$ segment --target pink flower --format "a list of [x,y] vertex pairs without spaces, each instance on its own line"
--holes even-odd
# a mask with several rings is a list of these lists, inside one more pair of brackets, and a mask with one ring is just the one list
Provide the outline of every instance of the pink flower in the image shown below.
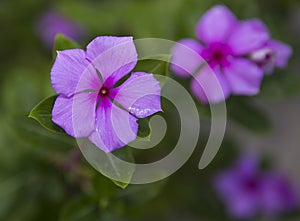
[[[263,23],[257,19],[251,19],[244,21],[238,21],[229,9],[224,6],[219,5],[212,8],[205,13],[200,20],[197,26],[196,31],[197,36],[203,43],[197,41],[192,39],[184,39],[178,42],[173,49],[172,68],[175,73],[182,77],[186,77],[192,74],[196,74],[191,83],[191,88],[196,97],[203,102],[219,102],[225,99],[231,94],[240,95],[254,95],[259,92],[262,79],[264,74],[263,69],[256,63],[262,62],[260,57],[257,54],[266,47],[269,48],[271,53],[275,53],[279,55],[276,59],[276,64],[283,66],[285,65],[289,52],[280,45],[275,45],[273,40],[271,40],[267,29]],[[199,70],[200,65],[204,66]],[[258,56],[260,58],[255,60]],[[246,58],[251,57],[252,59]]]
[[110,152],[127,144],[136,138],[138,129],[137,119],[146,117],[161,110],[160,99],[160,93],[161,89],[159,83],[152,74],[140,72],[130,74],[129,78],[119,86],[115,85],[122,79],[130,73],[137,63],[137,52],[132,37],[96,37],[87,47],[86,51],[79,49],[67,50],[58,52],[56,59],[51,71],[51,77],[52,85],[56,92],[60,94],[55,103],[52,113],[53,115],[52,120],[66,131],[70,135],[77,138],[83,137],[87,137],[103,151]]

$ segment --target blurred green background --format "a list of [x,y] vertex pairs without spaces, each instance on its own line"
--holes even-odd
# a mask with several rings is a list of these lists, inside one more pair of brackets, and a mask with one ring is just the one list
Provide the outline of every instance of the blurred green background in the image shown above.
[[[273,126],[278,125],[279,131],[284,129],[278,120],[292,123],[285,126],[295,134],[293,138],[288,137],[279,145],[290,145],[290,139],[296,138],[291,148],[283,146],[295,160],[299,155],[298,131],[296,115],[299,102],[300,83],[298,78],[300,66],[299,60],[300,38],[300,2],[296,0],[229,0],[225,1],[199,0],[87,0],[73,1],[69,0],[53,1],[27,0],[0,0],[0,7],[0,68],[0,220],[13,221],[57,220],[64,221],[87,220],[220,220],[231,220],[226,218],[222,204],[217,199],[211,187],[211,176],[220,168],[230,164],[241,148],[256,145],[258,149],[273,142],[274,129],[266,132],[262,115],[266,115]],[[205,136],[199,142],[199,147],[187,164],[167,180],[151,184],[139,186],[131,185],[125,191],[119,188],[92,168],[83,158],[73,139],[65,135],[51,133],[27,116],[31,109],[43,98],[54,94],[50,81],[50,70],[52,63],[52,50],[44,44],[36,27],[41,15],[51,9],[84,26],[84,35],[80,43],[84,46],[96,36],[105,35],[131,35],[136,39],[150,37],[167,39],[176,41],[186,37],[194,37],[195,25],[203,13],[212,6],[219,3],[227,5],[240,19],[257,17],[263,20],[271,30],[272,36],[293,46],[294,53],[288,68],[266,78],[259,96],[246,100],[252,107],[264,110],[256,124],[249,126],[248,114],[254,113],[247,108],[243,119],[239,118],[229,122],[229,131],[220,152],[209,167],[201,171],[196,168],[202,152],[201,145],[206,140]],[[270,155],[269,159],[280,161],[281,149],[268,147],[262,151]],[[285,169],[296,168],[300,164],[286,158]],[[238,103],[240,99],[230,99],[228,105],[229,109]],[[294,110],[290,116],[281,119],[292,106]],[[299,177],[292,177],[296,180],[300,181]],[[297,175],[292,170],[290,175]],[[269,142],[264,142],[267,136]],[[242,126],[244,132],[239,131]]]

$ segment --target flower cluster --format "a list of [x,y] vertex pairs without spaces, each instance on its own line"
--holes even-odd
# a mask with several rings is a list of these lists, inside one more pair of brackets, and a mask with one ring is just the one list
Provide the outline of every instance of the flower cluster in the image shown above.
[[[147,117],[161,110],[160,97],[161,88],[159,83],[152,74],[141,72],[130,73],[137,63],[137,52],[132,37],[116,37],[104,36],[95,38],[87,47],[87,50],[76,49],[59,51],[51,71],[51,76],[52,86],[59,95],[55,102],[52,112],[52,120],[64,129],[66,133],[76,138],[87,137],[102,150],[106,152],[110,152],[127,144],[136,138],[138,129],[137,119]],[[124,80],[130,74],[129,79]]]
[[275,216],[281,213],[288,212],[294,209],[298,204],[297,194],[286,178],[286,177],[277,172],[271,171],[262,171],[260,168],[260,163],[258,158],[253,155],[244,155],[229,169],[219,172],[214,179],[214,186],[218,194],[226,206],[228,213],[234,218],[244,219],[253,218],[258,215],[269,216]]
[[[243,21],[239,21],[231,11],[225,6],[218,5],[212,8],[205,13],[200,20],[196,28],[196,33],[201,43],[193,39],[184,39],[178,42],[174,47],[172,53],[172,69],[178,76],[185,77],[195,74],[191,84],[191,89],[197,98],[204,102],[219,102],[227,98],[230,94],[241,95],[254,95],[258,93],[264,73],[271,73],[275,67],[285,67],[292,52],[291,47],[279,41],[272,39],[266,26],[259,19],[251,19]],[[221,87],[221,90],[216,89]]]

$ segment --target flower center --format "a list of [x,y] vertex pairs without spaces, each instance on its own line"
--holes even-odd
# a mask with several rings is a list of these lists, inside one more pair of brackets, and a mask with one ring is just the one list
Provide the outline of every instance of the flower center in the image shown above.
[[246,191],[251,193],[252,192],[257,192],[259,188],[259,181],[257,177],[248,177],[250,178],[245,178],[247,179],[243,181],[243,185]]
[[108,96],[109,93],[109,89],[105,87],[102,87],[99,91],[99,96],[104,97]]
[[201,53],[201,56],[212,66],[220,65],[222,66],[226,66],[227,63],[228,65],[228,59],[231,54],[231,51],[228,45],[221,43],[211,43],[208,48],[204,49]]
[[224,53],[221,51],[214,51],[212,54],[212,58],[211,59],[219,63],[221,63],[225,57]]

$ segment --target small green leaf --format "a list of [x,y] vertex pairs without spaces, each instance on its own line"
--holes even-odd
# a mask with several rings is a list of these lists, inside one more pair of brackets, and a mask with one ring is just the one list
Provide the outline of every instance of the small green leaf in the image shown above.
[[109,179],[101,174],[100,174],[96,172],[93,176],[92,181],[93,192],[93,196],[96,199],[102,198],[103,199],[109,200],[114,197],[115,191],[116,193],[117,188]]
[[135,169],[134,159],[133,154],[130,148],[126,146],[116,150],[111,153],[106,153],[93,144],[89,140],[85,138],[77,139],[78,145],[87,161],[99,172],[110,179],[118,186],[124,189],[127,187],[131,180]]
[[58,50],[59,51],[60,51],[68,49],[80,48],[80,45],[72,40],[68,38],[62,34],[58,33],[55,38],[55,42],[53,50],[53,58],[55,59]]
[[117,186],[123,189],[125,189],[129,184],[130,183],[125,183],[117,181],[112,179],[112,182]]
[[269,132],[271,128],[271,124],[267,116],[260,110],[255,106],[248,101],[244,99],[241,99],[237,97],[233,98],[231,98],[227,103],[227,108],[229,117],[251,131],[258,133],[264,133]]
[[138,129],[138,137],[143,138],[149,138],[151,134],[151,129],[149,125],[149,119],[147,118],[141,118],[137,121],[139,126]]
[[[112,154],[122,160],[130,163],[134,163],[134,157],[132,152],[130,148],[126,146],[126,147],[121,148],[116,150],[112,152]],[[116,181],[118,180],[111,179],[113,182],[115,184],[123,189],[124,189],[128,186],[130,182],[135,169],[135,167],[131,166],[129,166],[130,170],[128,170],[126,171],[127,175],[126,174],[122,174],[124,182]],[[110,161],[113,165],[114,163],[113,159],[110,159]],[[127,177],[123,176],[126,175]]]
[[172,56],[168,55],[160,55],[156,57],[153,57],[142,60],[139,61],[134,70],[134,72],[144,72],[151,73],[157,75],[161,75],[166,76],[168,72],[170,57]]
[[[168,72],[169,63],[170,57],[169,55],[158,55],[157,57],[153,57],[142,60],[139,60],[136,66],[133,71],[134,72],[142,72],[151,73],[157,75],[161,75],[166,76]],[[124,83],[131,75],[131,73],[129,73],[119,80],[114,86],[114,88],[118,87]]]
[[52,121],[52,111],[54,103],[58,95],[54,95],[43,100],[32,109],[29,115],[29,117],[34,119],[39,122],[42,126],[51,131],[65,133],[64,130]]

